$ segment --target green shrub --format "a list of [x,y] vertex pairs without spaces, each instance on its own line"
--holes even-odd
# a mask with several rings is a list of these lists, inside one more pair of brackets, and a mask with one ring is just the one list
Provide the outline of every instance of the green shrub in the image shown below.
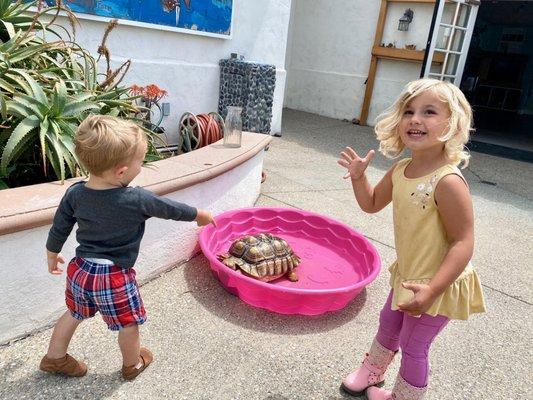
[[[83,171],[74,153],[73,138],[78,125],[89,113],[114,115],[133,119],[143,126],[142,121],[136,118],[139,112],[129,91],[129,87],[119,85],[130,65],[129,60],[114,71],[110,68],[109,53],[105,45],[108,34],[116,25],[116,21],[112,21],[97,52],[107,60],[107,68],[105,74],[98,74],[97,61],[72,38],[68,30],[57,23],[59,10],[65,12],[74,32],[77,21],[72,13],[58,2],[58,6],[40,9],[40,2],[35,1],[27,3],[22,1],[0,0],[0,188],[19,186],[79,176]],[[143,127],[150,138],[150,148],[147,160],[159,159],[154,143],[158,139],[157,135]],[[29,12],[29,7],[38,7],[36,12]]]

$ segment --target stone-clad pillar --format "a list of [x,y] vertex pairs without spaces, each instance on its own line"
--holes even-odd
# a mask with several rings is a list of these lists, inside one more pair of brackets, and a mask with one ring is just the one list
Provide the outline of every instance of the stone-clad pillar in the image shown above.
[[276,81],[276,69],[274,65],[261,64],[253,62],[244,61],[237,58],[226,59],[220,60],[220,89],[218,111],[221,116],[225,118],[228,106],[238,106],[243,108],[242,116],[243,124],[243,130],[252,132],[263,133],[270,133],[271,125],[273,100]]

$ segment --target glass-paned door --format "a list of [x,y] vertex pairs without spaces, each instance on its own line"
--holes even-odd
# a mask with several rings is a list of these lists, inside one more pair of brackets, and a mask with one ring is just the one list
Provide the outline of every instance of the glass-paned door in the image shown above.
[[423,67],[423,76],[451,82],[459,87],[463,71],[477,14],[480,0],[437,0],[434,28],[430,34],[428,52],[425,65]]

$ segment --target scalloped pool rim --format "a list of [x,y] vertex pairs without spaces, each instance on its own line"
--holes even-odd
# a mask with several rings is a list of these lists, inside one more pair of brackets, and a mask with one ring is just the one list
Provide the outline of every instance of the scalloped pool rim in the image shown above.
[[[239,213],[248,212],[255,213],[259,211],[287,212],[288,211],[293,212],[307,216],[317,217],[326,221],[331,225],[335,226],[339,226],[348,231],[359,239],[365,244],[365,249],[372,254],[374,258],[374,262],[371,268],[371,272],[363,279],[352,285],[331,289],[307,289],[284,287],[278,286],[268,282],[263,282],[234,271],[223,264],[216,257],[209,249],[207,243],[207,237],[210,232],[217,229],[211,225],[204,227],[199,236],[199,242],[203,253],[209,261],[211,270],[217,274],[217,277],[227,289],[234,289],[230,292],[238,292],[238,288],[226,286],[220,279],[219,274],[227,274],[237,279],[241,279],[250,284],[276,292],[296,294],[316,294],[322,296],[329,294],[338,294],[347,293],[359,290],[356,295],[366,286],[376,279],[381,269],[381,259],[376,249],[365,236],[356,230],[339,221],[329,217],[316,213],[293,208],[279,207],[247,207],[233,210],[220,214],[215,217],[216,222],[223,218],[227,218]],[[215,264],[219,268],[213,268]],[[263,308],[268,307],[259,306]]]

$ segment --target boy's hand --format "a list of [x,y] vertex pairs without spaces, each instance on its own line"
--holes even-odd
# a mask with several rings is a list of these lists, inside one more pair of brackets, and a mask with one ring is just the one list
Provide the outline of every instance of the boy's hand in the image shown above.
[[375,151],[371,149],[363,159],[350,147],[346,147],[346,149],[341,153],[341,157],[338,161],[338,164],[348,169],[348,171],[343,178],[346,179],[349,177],[354,180],[362,178],[367,167],[374,157]]
[[195,220],[196,221],[198,226],[204,226],[210,223],[214,225],[216,228],[216,223],[212,215],[209,211],[201,209],[197,209],[197,216]]
[[62,274],[63,270],[64,269],[59,268],[58,265],[59,263],[64,264],[65,260],[61,253],[54,253],[47,250],[47,260],[49,273],[56,275],[58,275]]

